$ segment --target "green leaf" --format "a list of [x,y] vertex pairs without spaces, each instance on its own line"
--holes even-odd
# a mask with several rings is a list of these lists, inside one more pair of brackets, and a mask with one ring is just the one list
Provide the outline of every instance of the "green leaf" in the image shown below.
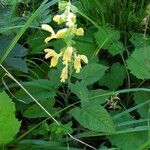
[[110,52],[109,53],[113,55],[113,56],[117,54],[122,54],[124,50],[124,47],[122,43],[118,41],[120,39],[120,35],[119,31],[117,31],[109,27],[101,27],[101,31],[100,29],[99,31],[95,33],[94,38],[95,36],[96,44],[101,48],[106,49]]
[[14,14],[12,14],[12,12],[10,8],[11,7],[1,7],[1,4],[0,6],[0,33],[4,34],[2,33],[4,33],[8,35],[8,33],[11,34],[15,32],[15,33],[18,32],[18,28],[24,24],[26,20],[25,18],[16,16],[14,18]]
[[69,133],[71,134],[73,131],[71,125],[72,127],[72,122],[70,122],[66,124],[61,124],[59,125],[55,123],[52,123],[50,126],[50,130],[52,133],[66,135]]
[[94,31],[89,28],[86,30],[88,30],[88,34],[87,31],[84,36],[80,37],[79,36],[75,38],[75,46],[79,54],[83,54],[87,56],[90,63],[93,63],[98,61],[98,57],[96,55],[95,57],[95,52],[96,48],[97,48],[93,37],[93,33]]
[[108,100],[110,96],[109,95],[105,96],[101,96],[100,98],[100,95],[105,94],[110,92],[102,89],[95,89],[97,90],[92,90],[88,92],[88,97],[89,101],[94,101],[92,102],[102,104],[107,101],[107,98]]
[[[16,44],[12,51],[11,52],[8,56],[4,63],[8,66],[10,67],[14,67],[13,68],[26,73],[28,72],[28,68],[26,62],[21,58],[27,55],[27,49],[25,49],[22,45]],[[12,39],[12,37],[10,36],[0,36],[0,58],[2,57],[8,45]]]
[[0,93],[0,146],[4,144],[6,144],[12,141],[14,137],[19,131],[19,130],[21,123],[16,119],[15,114],[15,105],[8,96],[5,92],[1,92],[3,93]]
[[87,103],[85,102],[89,102],[88,99],[88,90],[84,83],[82,82],[77,82],[74,84],[70,83],[69,86],[70,89],[72,93],[76,94],[79,99],[81,100],[81,104],[83,105]]
[[148,48],[139,48],[134,50],[133,54],[130,54],[132,55],[128,58],[127,63],[128,68],[131,72],[131,74],[132,74],[138,78],[139,79],[150,79],[150,46],[146,47]]
[[[57,142],[51,141],[35,140],[24,140],[22,141],[17,145],[15,146],[16,150],[28,150],[26,149],[35,150],[65,150],[68,148],[63,145]],[[82,149],[72,148],[74,147],[69,147],[69,150],[80,150]]]
[[[150,93],[146,92],[138,92],[134,93],[134,99],[136,104],[140,104],[144,102],[145,101],[150,100]],[[149,106],[150,105],[145,105],[142,107],[137,109],[137,110],[143,119],[144,118],[148,118]]]
[[[56,95],[55,93],[55,89],[54,87],[49,80],[44,80],[40,79],[42,80],[38,80],[27,82],[22,83],[22,86],[23,84],[25,88],[29,91],[32,96],[38,100],[44,100],[48,98],[52,98]],[[19,89],[21,90],[18,90],[15,94],[16,97],[20,99],[26,103],[30,103],[33,102],[32,98],[30,98],[28,94],[27,95],[23,89]]]
[[[26,109],[23,113],[23,116],[27,118],[36,118],[47,117],[49,116],[45,113],[46,112],[42,110],[39,106],[40,105],[34,104],[32,105]],[[59,110],[53,107],[55,101],[53,100],[51,100],[47,99],[49,100],[39,101],[42,106],[51,114],[54,114]]]
[[150,39],[149,38],[145,39],[143,35],[144,34],[138,33],[133,33],[131,38],[130,39],[131,43],[137,48],[141,48],[145,46],[145,44],[148,45],[150,45]]
[[149,139],[148,138],[147,132],[134,132],[136,133],[132,132],[134,133],[127,133],[116,135],[107,136],[110,141],[112,144],[113,145],[117,146],[119,149],[124,150],[136,150]]
[[112,132],[116,129],[114,129],[114,125],[112,120],[107,111],[100,105],[92,103],[89,103],[88,105],[81,108],[77,107],[72,109],[70,112],[70,113],[75,119],[78,122],[84,127],[92,131],[101,132]]
[[47,32],[46,32],[39,30],[40,31],[36,31],[32,34],[28,36],[27,43],[29,44],[31,51],[32,55],[34,53],[38,53],[42,51],[44,47],[45,49],[46,45],[44,41],[47,36],[48,36]]
[[[100,80],[99,83],[101,86],[105,86],[112,90],[114,90],[118,88],[118,87],[122,85],[125,78],[125,70],[124,66],[123,66],[119,63],[114,63],[111,67],[109,71],[106,73],[105,74]],[[118,73],[119,71],[119,75],[118,77]]]
[[100,79],[104,74],[107,69],[107,67],[103,65],[94,63],[93,64],[89,64],[83,67],[80,73],[78,74],[74,74],[75,77],[79,79],[82,79],[82,83],[83,81],[85,85],[89,85],[94,83]]

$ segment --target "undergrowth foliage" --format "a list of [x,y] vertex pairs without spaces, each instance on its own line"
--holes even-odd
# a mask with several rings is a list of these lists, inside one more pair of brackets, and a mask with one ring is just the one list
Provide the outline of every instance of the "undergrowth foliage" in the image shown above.
[[41,0],[11,0],[2,0],[0,3],[0,103],[0,150],[24,150],[28,149],[35,150],[67,150],[91,149],[104,150],[146,150],[150,149],[150,120],[149,116],[150,102],[150,91],[149,87],[150,71],[150,1],[142,0],[120,0],[100,0],[44,0],[41,4]]

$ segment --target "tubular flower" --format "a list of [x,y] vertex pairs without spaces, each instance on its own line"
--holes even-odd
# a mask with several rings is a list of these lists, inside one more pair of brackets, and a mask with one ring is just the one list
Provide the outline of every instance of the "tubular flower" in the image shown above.
[[59,57],[61,56],[61,52],[60,54],[57,54],[54,50],[50,49],[46,49],[44,50],[47,54],[45,56],[46,59],[52,57],[51,59],[51,63],[50,67],[55,67],[57,65]]
[[69,13],[66,20],[66,26],[71,27],[75,25],[76,21],[76,15],[70,12]]
[[75,55],[74,66],[75,71],[76,69],[76,73],[79,73],[82,67],[81,64],[81,60],[85,63],[87,64],[88,63],[88,59],[87,58],[85,55]]
[[55,33],[51,26],[50,26],[47,24],[43,24],[42,27],[42,29],[47,31],[51,33],[51,36],[50,36],[45,39],[45,43],[49,43],[47,42],[53,39],[57,38]]
[[62,71],[60,78],[61,78],[61,82],[65,82],[65,81],[68,77],[68,68],[69,67],[65,66]]
[[65,28],[60,30],[56,33],[56,37],[59,38],[63,38],[66,33],[68,30],[69,29]]
[[77,36],[83,36],[84,34],[84,32],[83,28],[78,28],[75,33]]
[[63,58],[63,62],[64,60],[63,64],[68,65],[69,62],[71,62],[71,59],[73,51],[73,47],[66,47],[68,48],[64,51]]
[[65,23],[65,15],[63,13],[62,15],[58,15],[54,16],[53,21],[57,22],[59,24],[63,23],[64,21]]

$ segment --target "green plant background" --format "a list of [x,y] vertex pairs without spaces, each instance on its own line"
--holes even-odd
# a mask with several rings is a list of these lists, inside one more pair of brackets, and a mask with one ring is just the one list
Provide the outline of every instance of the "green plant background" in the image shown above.
[[[82,149],[115,150],[147,150],[150,146],[150,128],[149,115],[150,91],[149,87],[150,79],[150,16],[150,3],[146,0],[86,0],[72,0],[71,3],[75,6],[71,8],[77,12],[77,22],[79,26],[83,27],[85,31],[85,35],[74,39],[77,50],[88,57],[89,61],[88,65],[84,66],[79,74],[73,73],[70,82],[63,84],[60,82],[61,64],[58,64],[58,68],[49,68],[49,61],[44,59],[44,49],[49,47],[58,51],[65,45],[62,40],[54,40],[45,45],[44,40],[48,35],[45,31],[41,30],[41,25],[45,23],[53,26],[54,30],[60,29],[52,20],[53,16],[58,13],[58,0],[44,0],[46,1],[34,0],[2,0],[0,3],[0,149],[5,150],[9,149],[16,150],[24,150],[28,149],[35,150],[46,150],[50,149],[57,150],[69,149],[73,150]],[[115,107],[111,106],[115,103]]]

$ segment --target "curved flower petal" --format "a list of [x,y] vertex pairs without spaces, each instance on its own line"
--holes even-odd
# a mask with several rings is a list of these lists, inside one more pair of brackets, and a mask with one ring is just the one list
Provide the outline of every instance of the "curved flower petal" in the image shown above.
[[44,49],[44,52],[48,53],[45,55],[45,57],[46,59],[52,57],[56,55],[58,55],[54,50],[50,49]]
[[55,67],[57,65],[59,57],[60,56],[56,55],[54,56],[53,56],[51,60],[51,64],[50,67]]
[[48,53],[49,52],[55,52],[53,49],[47,48],[43,50],[45,51],[44,52]]
[[47,31],[53,34],[55,34],[55,33],[51,26],[47,24],[42,24],[42,29]]
[[88,62],[88,58],[84,55],[79,55],[81,60],[85,63],[87,64]]
[[68,77],[68,68],[69,67],[65,66],[62,71],[60,78],[61,78],[61,82],[65,82],[65,81]]
[[63,63],[67,65],[70,61],[71,63],[71,58],[73,51],[73,47],[67,47],[67,48],[64,53],[63,56],[63,60],[64,62]]
[[75,33],[77,36],[83,36],[84,34],[84,32],[83,28],[78,28]]
[[76,23],[76,15],[70,12],[67,17],[66,21],[66,23],[67,21],[66,26],[70,27],[75,25],[74,24]]
[[74,67],[75,71],[76,69],[76,73],[79,73],[81,68],[82,68],[81,65],[81,60],[79,54],[77,57],[75,54]]
[[63,38],[65,34],[68,30],[69,29],[65,28],[60,30],[56,33],[56,37],[59,38]]
[[56,35],[52,35],[48,37],[43,41],[46,43],[47,43],[51,40],[56,38]]
[[63,13],[62,15],[58,15],[54,16],[53,21],[57,22],[59,24],[63,23],[64,21],[65,23],[65,17]]

